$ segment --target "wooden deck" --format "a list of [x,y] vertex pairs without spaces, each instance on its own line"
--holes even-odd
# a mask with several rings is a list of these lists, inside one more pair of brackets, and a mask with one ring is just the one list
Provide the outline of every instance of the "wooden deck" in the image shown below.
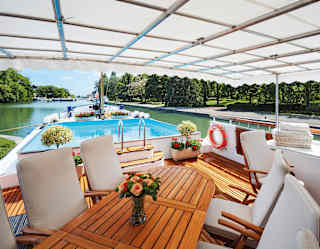
[[[240,201],[244,198],[244,194],[228,187],[229,184],[238,185],[250,191],[252,191],[251,187],[249,183],[248,177],[242,169],[244,165],[242,165],[213,153],[200,155],[198,159],[181,161],[182,162],[175,162],[172,160],[165,160],[166,166],[178,166],[194,168],[211,177],[215,181],[217,192],[216,190],[215,197],[228,199],[236,201]],[[8,216],[14,216],[25,213],[24,204],[22,198],[21,192],[19,187],[15,187],[9,189],[3,190],[3,196]],[[86,177],[84,176],[80,178],[81,187],[84,192],[88,187],[88,183]],[[90,199],[87,199],[89,206],[93,205],[92,204]]]

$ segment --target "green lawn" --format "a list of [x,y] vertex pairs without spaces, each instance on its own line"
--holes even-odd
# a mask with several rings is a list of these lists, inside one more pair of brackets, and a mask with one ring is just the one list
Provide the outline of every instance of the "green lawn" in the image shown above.
[[0,159],[1,159],[7,155],[11,150],[12,149],[16,146],[16,143],[14,141],[3,138],[0,137]]

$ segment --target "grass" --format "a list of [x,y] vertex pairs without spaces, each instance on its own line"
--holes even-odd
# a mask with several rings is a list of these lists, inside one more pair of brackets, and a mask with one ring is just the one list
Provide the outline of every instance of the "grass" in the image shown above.
[[7,155],[16,145],[16,143],[14,141],[3,138],[0,137],[0,159],[1,159]]

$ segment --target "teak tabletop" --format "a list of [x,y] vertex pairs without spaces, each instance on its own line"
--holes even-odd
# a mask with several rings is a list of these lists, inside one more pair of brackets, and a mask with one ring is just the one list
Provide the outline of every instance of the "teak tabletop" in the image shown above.
[[122,249],[136,249],[138,248],[147,249],[151,248],[156,249],[164,248],[177,249],[192,249],[196,248],[201,230],[203,225],[208,207],[215,190],[215,186],[213,181],[194,169],[182,167],[158,167],[149,171],[154,175],[161,178],[161,185],[157,202],[147,197],[145,200],[146,221],[144,225],[134,226],[130,224],[129,219],[131,214],[132,202],[130,198],[119,199],[119,194],[114,192],[105,197],[98,203],[68,223],[57,232],[39,245],[36,249],[45,248],[99,248]]

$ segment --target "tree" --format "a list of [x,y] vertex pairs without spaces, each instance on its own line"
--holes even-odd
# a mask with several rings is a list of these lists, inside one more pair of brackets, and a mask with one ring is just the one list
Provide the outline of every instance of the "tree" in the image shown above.
[[60,88],[50,85],[46,86],[39,86],[36,90],[36,94],[38,97],[55,98],[66,98],[70,96],[72,96],[71,95],[68,90],[64,88]]
[[309,106],[310,104],[310,100],[312,99],[313,95],[313,91],[314,83],[316,82],[312,81],[307,81],[309,82],[304,83],[304,88],[305,102],[306,106]]
[[201,92],[203,100],[203,106],[207,106],[206,105],[208,99],[209,91],[208,82],[202,79],[200,81],[201,88]]
[[32,86],[28,78],[23,76],[15,70],[11,68],[8,69],[3,71],[0,71],[0,103],[4,103],[25,102],[31,102],[33,98],[33,95],[34,91]]
[[145,92],[146,86],[146,82],[147,80],[146,75],[140,75],[136,77],[136,81],[130,83],[129,88],[129,92],[131,97],[134,98],[140,98],[141,102],[146,102],[146,90]]
[[106,88],[106,93],[107,97],[111,100],[116,100],[117,94],[116,89],[117,91],[117,88],[118,80],[115,72],[112,72],[108,81],[108,84]]
[[151,74],[153,75],[147,76],[146,87],[145,92],[146,90],[146,98],[152,101],[163,102],[164,100],[166,89],[165,85],[166,85],[167,80],[168,80],[166,75],[164,76],[160,76],[155,74]]
[[132,74],[126,73],[119,79],[116,90],[117,94],[117,97],[123,101],[131,101],[132,99],[131,95],[130,97],[129,88],[130,84],[134,81],[134,77]]

